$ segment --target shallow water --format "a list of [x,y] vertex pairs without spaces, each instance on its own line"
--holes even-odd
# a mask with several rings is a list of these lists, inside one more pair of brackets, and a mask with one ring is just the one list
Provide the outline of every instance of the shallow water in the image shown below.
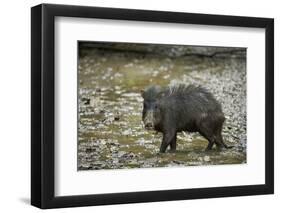
[[[216,58],[192,56],[184,57],[169,57],[164,55],[150,54],[142,54],[92,49],[84,49],[79,60],[79,86],[78,90],[79,112],[78,143],[78,170],[157,167],[168,166],[189,166],[246,163],[246,70],[245,59],[237,57]],[[202,85],[210,90],[222,104],[226,118],[223,133],[225,143],[236,147],[229,150],[219,150],[204,151],[208,143],[206,139],[196,133],[178,133],[177,140],[177,151],[173,153],[158,154],[162,137],[161,133],[157,134],[153,131],[144,130],[141,118],[142,108],[142,98],[139,92],[149,85],[154,84],[166,86],[178,82],[193,83]]]

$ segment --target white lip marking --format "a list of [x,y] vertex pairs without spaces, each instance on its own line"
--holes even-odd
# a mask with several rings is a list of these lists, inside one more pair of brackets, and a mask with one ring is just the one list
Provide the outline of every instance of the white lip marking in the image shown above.
[[143,121],[145,126],[150,123],[152,124],[152,127],[154,127],[154,119],[153,112],[154,111],[151,110],[147,111],[147,112],[145,116],[144,121]]

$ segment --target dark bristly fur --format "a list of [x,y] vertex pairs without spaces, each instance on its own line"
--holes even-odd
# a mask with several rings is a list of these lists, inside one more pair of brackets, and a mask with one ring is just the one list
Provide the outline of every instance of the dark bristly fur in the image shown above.
[[201,86],[180,84],[163,88],[156,86],[152,86],[146,89],[142,94],[144,99],[143,120],[146,128],[155,130],[163,133],[163,138],[160,150],[160,152],[164,152],[169,145],[172,151],[176,151],[176,134],[181,131],[198,132],[207,139],[209,143],[206,149],[210,150],[215,143],[218,148],[224,147],[229,148],[223,141],[221,133],[223,124],[225,119],[220,103],[217,101],[211,93]]

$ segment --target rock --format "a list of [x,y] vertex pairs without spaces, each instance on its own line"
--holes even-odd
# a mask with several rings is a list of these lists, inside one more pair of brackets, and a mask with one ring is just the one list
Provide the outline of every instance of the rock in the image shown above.
[[136,141],[136,142],[141,145],[145,145],[146,143],[145,139],[143,138],[141,138]]
[[204,156],[203,160],[204,158],[204,161],[209,162],[210,161],[210,157],[208,156]]
[[177,160],[173,160],[172,162],[176,164],[182,164],[182,162]]
[[117,159],[113,159],[113,163],[115,164],[119,163],[119,160]]
[[118,157],[122,157],[127,153],[124,151],[119,151],[118,153]]
[[124,130],[122,133],[122,135],[128,136],[132,134],[132,130],[130,129],[126,129],[128,130]]
[[88,98],[82,98],[82,102],[86,105],[90,104],[90,99]]

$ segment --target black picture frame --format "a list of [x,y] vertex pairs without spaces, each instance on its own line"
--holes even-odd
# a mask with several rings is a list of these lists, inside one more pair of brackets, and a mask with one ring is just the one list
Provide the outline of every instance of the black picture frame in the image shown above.
[[[274,193],[274,20],[270,18],[245,17],[171,12],[107,8],[97,7],[73,6],[46,4],[42,4],[31,8],[31,204],[43,209],[50,208],[70,207],[113,204],[147,202],[177,200],[187,199],[210,198],[266,194],[270,194]],[[54,194],[55,184],[54,180],[55,174],[54,166],[55,120],[54,50],[54,21],[57,16],[69,17],[92,18],[154,22],[191,24],[244,27],[255,28],[264,28],[266,36],[265,61],[265,77],[266,101],[265,120],[266,124],[265,133],[265,184],[257,185],[235,186],[216,187],[212,188],[184,189],[156,191],[102,194],[64,196],[56,197]]]

